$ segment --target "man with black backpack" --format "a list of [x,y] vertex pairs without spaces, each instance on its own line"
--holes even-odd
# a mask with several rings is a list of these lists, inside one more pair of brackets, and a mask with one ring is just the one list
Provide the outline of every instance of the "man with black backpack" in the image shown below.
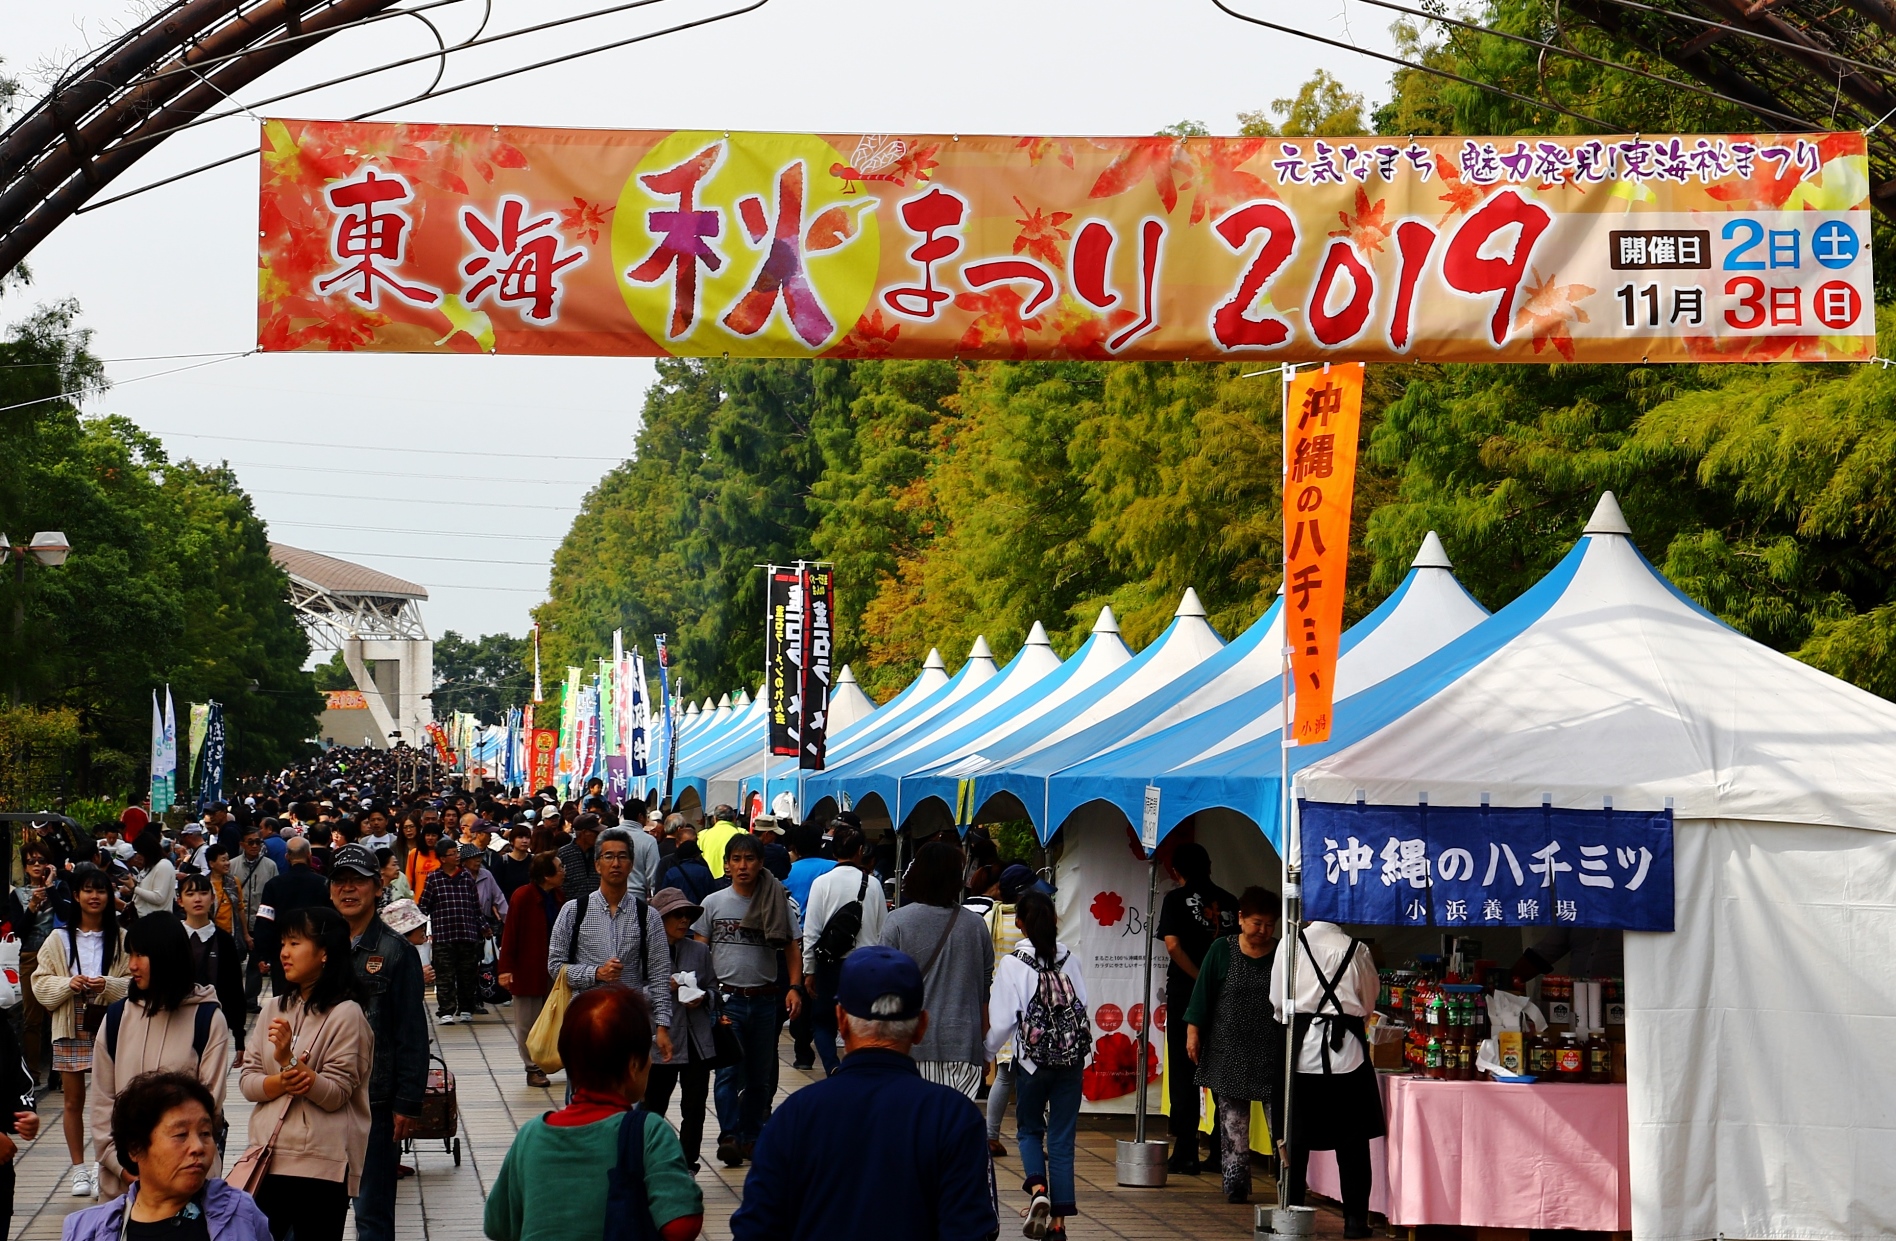
[[673,1000],[670,979],[671,953],[662,918],[642,898],[629,892],[634,856],[632,833],[620,827],[599,834],[593,859],[598,875],[598,889],[567,902],[560,910],[549,937],[547,966],[549,977],[565,966],[568,984],[576,993],[613,982],[644,990],[652,1004],[655,1026],[655,1043],[664,1062],[673,1056],[669,1032]]
[[809,1011],[817,1051],[827,1075],[835,1071],[838,1062],[835,1008],[837,980],[842,959],[855,948],[879,942],[886,910],[883,890],[873,873],[874,860],[862,833],[851,826],[838,826],[830,849],[837,866],[813,880],[804,908],[802,949],[805,979],[810,982],[814,998]]

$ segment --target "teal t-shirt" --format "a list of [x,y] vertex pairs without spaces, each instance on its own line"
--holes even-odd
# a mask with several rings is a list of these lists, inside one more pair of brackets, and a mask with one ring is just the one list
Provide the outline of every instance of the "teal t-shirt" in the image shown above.
[[[617,1161],[621,1114],[591,1124],[571,1127],[549,1126],[542,1117],[531,1120],[518,1131],[485,1205],[484,1233],[494,1241],[570,1241],[572,1237],[597,1235],[604,1217],[608,1190],[607,1172]],[[687,1168],[676,1133],[662,1116],[647,1113],[644,1134],[645,1186],[654,1226],[661,1229],[674,1219],[703,1213],[703,1194]]]

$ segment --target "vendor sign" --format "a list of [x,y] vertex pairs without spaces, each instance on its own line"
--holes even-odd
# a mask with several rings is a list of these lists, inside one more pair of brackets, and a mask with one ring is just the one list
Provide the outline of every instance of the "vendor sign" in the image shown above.
[[1402,807],[1300,802],[1305,912],[1308,919],[1372,925],[1431,925],[1442,927],[1552,925],[1668,932],[1674,929],[1672,814],[1533,808]]
[[270,120],[261,129],[260,349],[681,356],[1502,361],[1868,361],[1874,354],[1867,155],[1862,133],[1388,138],[1079,137],[634,131]]

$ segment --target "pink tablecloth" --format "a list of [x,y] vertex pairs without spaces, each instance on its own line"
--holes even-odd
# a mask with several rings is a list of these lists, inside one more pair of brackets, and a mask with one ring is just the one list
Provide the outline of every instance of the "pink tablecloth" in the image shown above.
[[[1626,1090],[1623,1085],[1506,1085],[1488,1082],[1450,1082],[1385,1073],[1379,1077],[1388,1121],[1388,1138],[1372,1143],[1373,1186],[1371,1208],[1402,1227],[1432,1224],[1478,1227],[1629,1231],[1631,1226]],[[1318,1151],[1310,1158],[1309,1189],[1332,1199],[1339,1194],[1334,1156]]]

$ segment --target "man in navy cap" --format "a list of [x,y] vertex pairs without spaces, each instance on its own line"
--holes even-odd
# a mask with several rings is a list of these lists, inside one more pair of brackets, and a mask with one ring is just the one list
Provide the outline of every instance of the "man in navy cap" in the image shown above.
[[833,1076],[795,1092],[779,1106],[762,1131],[744,1187],[743,1202],[731,1221],[733,1240],[895,1237],[949,1241],[988,1241],[1000,1230],[989,1192],[987,1143],[981,1114],[960,1092],[922,1079],[910,1053],[927,1028],[921,971],[908,954],[873,944],[851,951],[841,966],[837,989],[837,1019],[845,1055]]

